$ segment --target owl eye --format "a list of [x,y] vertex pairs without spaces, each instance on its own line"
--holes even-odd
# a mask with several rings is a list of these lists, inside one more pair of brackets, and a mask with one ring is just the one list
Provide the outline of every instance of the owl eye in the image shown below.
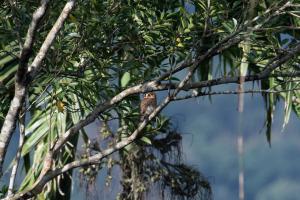
[[145,95],[144,93],[144,98],[151,98],[155,97],[155,94],[153,93],[146,93]]

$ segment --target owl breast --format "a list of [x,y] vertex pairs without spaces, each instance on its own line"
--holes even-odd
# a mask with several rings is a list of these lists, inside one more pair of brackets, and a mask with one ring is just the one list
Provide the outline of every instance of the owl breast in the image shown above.
[[150,115],[154,110],[156,108],[152,105],[148,105],[145,113],[146,115]]

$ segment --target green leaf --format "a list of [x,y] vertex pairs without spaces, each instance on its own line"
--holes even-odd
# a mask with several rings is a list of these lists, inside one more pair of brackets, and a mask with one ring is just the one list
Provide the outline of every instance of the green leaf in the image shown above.
[[151,140],[147,137],[146,138],[145,136],[141,138],[141,141],[145,142],[147,144],[152,145],[152,144]]
[[[267,130],[266,132],[267,140],[270,146],[271,146],[271,142],[272,126],[274,116],[275,104],[275,94],[270,93],[269,95],[268,93],[268,100],[267,117]],[[275,79],[274,78],[270,78],[269,83],[269,88],[274,88],[275,83]]]
[[285,98],[284,115],[284,122],[282,127],[282,131],[284,129],[287,124],[289,120],[292,107],[292,85],[293,83],[291,82],[287,84],[287,88],[286,89],[290,91],[286,92],[285,93]]
[[266,134],[267,140],[270,146],[271,146],[271,138],[272,128],[273,116],[274,108],[273,110],[273,105],[269,105],[268,109],[267,110],[267,118],[265,123],[267,127],[266,132]]
[[144,35],[143,38],[144,38],[146,42],[151,43],[153,42],[153,38],[147,35]]
[[129,72],[125,72],[122,77],[121,80],[121,87],[126,87],[131,79],[131,76]]

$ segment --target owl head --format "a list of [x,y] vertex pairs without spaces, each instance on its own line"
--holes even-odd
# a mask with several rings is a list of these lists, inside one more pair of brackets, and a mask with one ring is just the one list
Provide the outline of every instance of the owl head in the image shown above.
[[144,99],[156,99],[156,94],[153,92],[149,92],[144,94]]

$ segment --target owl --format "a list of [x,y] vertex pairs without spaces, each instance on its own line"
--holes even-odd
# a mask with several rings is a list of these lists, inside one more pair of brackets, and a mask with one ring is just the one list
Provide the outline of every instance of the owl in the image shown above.
[[142,121],[151,114],[156,107],[157,105],[156,94],[153,92],[149,92],[145,94],[144,93],[144,97],[140,104],[140,120]]

